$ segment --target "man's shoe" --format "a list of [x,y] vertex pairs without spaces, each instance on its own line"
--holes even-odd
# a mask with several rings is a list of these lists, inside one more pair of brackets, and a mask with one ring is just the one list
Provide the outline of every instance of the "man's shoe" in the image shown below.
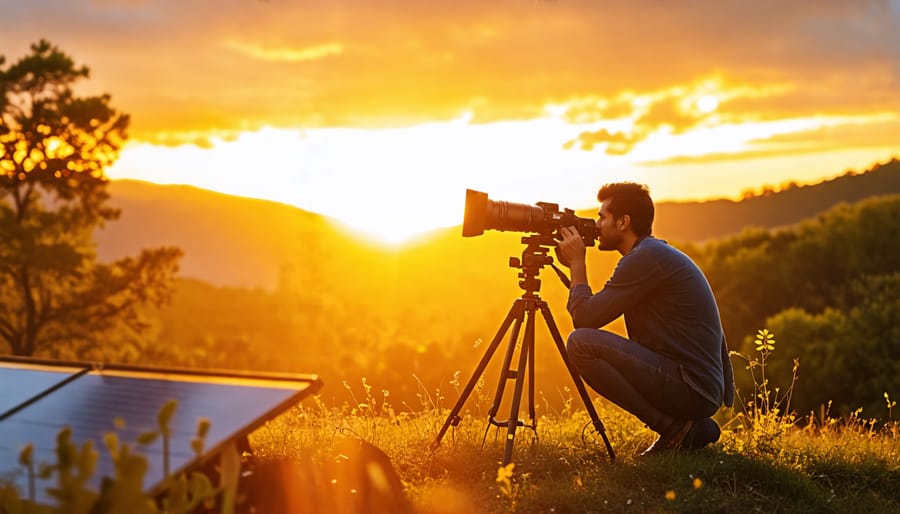
[[719,440],[722,431],[716,421],[711,418],[703,418],[696,421],[693,427],[684,439],[681,446],[687,449],[699,449],[704,447]]
[[666,431],[657,438],[655,442],[639,455],[643,457],[662,453],[679,448],[692,431],[696,423],[692,420],[676,420]]

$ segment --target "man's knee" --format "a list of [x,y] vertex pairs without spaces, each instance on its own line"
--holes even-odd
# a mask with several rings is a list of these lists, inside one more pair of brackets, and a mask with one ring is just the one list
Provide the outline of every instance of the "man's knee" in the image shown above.
[[629,341],[621,336],[607,330],[590,328],[579,328],[574,330],[569,334],[567,342],[567,353],[576,359],[607,358],[614,354],[621,353],[623,346]]
[[566,345],[567,353],[571,356],[576,357],[585,354],[585,348],[591,344],[591,340],[596,338],[598,330],[591,328],[577,328],[569,334]]

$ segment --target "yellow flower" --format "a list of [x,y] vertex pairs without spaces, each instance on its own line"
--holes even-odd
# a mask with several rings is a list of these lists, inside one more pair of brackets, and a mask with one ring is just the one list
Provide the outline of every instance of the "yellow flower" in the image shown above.
[[694,489],[698,489],[702,487],[703,485],[703,481],[698,477],[693,479],[693,485]]
[[756,350],[761,352],[764,351],[773,351],[775,342],[774,335],[770,333],[767,329],[763,329],[758,331],[756,338],[756,343],[757,345]]
[[516,463],[509,463],[508,465],[499,467],[497,473],[497,477],[496,481],[500,483],[508,483],[513,475],[513,470]]
[[676,494],[673,490],[670,490],[666,491],[665,496],[666,500],[673,501],[676,499]]

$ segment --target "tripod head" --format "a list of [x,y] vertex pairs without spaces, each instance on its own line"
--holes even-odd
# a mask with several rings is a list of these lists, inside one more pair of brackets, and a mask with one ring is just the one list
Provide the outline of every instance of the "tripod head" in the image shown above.
[[508,266],[522,270],[517,276],[521,279],[518,284],[525,292],[522,296],[529,297],[537,297],[540,289],[541,281],[538,277],[542,268],[546,265],[551,265],[560,273],[553,263],[553,257],[548,254],[550,247],[555,247],[557,243],[552,236],[540,234],[534,234],[522,237],[521,242],[526,245],[522,252],[521,258],[515,257],[510,257]]

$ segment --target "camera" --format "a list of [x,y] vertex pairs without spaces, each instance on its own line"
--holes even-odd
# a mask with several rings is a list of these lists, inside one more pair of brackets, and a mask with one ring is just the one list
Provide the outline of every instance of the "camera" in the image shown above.
[[486,193],[467,189],[463,225],[463,237],[479,236],[487,229],[533,233],[542,235],[551,241],[557,236],[559,228],[569,226],[575,227],[586,246],[593,246],[600,233],[594,219],[577,217],[572,209],[560,210],[557,204],[538,201],[534,206],[510,202],[490,200]]

